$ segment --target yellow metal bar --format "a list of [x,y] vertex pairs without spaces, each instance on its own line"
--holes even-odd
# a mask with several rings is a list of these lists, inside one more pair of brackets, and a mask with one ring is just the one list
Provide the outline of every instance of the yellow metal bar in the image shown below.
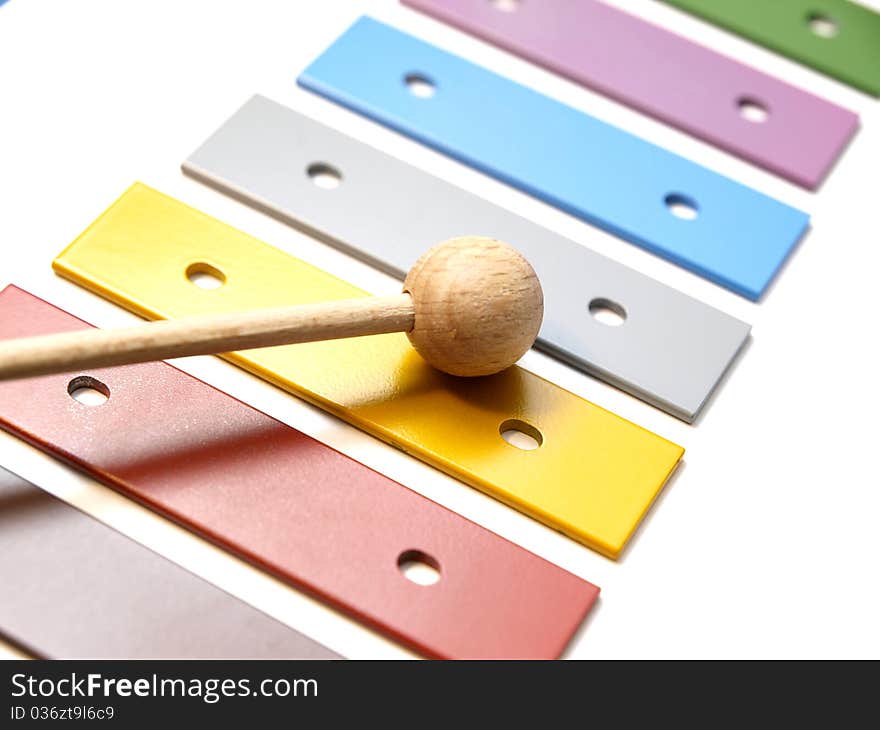
[[[682,456],[684,449],[517,367],[487,378],[461,379],[439,373],[423,362],[401,333],[294,345],[228,354],[231,361],[608,556],[616,558]],[[364,291],[139,183],[135,184],[54,261],[55,272],[151,320],[366,296]],[[521,450],[501,439],[500,430],[511,421],[520,421],[538,433],[542,445],[531,451]],[[186,276],[188,269],[221,272],[224,283],[214,290],[199,289]]]

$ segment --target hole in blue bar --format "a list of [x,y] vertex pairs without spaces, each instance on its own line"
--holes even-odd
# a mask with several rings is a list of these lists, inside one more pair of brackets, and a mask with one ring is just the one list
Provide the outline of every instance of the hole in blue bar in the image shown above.
[[411,73],[404,76],[404,81],[411,94],[419,98],[425,99],[433,97],[436,92],[436,86],[435,82],[423,74],[417,73]]
[[697,218],[699,213],[699,208],[695,200],[687,196],[676,193],[666,195],[665,203],[671,214],[683,220],[691,221]]

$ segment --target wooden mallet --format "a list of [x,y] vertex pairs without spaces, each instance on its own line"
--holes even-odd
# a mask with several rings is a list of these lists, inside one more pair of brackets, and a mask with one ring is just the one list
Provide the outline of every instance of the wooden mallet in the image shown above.
[[405,331],[414,347],[434,368],[458,376],[480,376],[496,373],[514,364],[534,343],[543,317],[543,298],[540,284],[531,266],[518,252],[500,241],[476,236],[448,240],[427,251],[407,274],[402,295],[370,297],[286,307],[158,321],[123,329],[98,329],[19,339],[0,342],[0,379],[20,378],[195,355],[212,354],[289,344]]

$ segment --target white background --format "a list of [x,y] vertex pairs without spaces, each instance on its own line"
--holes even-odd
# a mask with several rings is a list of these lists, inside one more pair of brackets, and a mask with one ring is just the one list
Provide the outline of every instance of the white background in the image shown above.
[[[136,318],[51,274],[50,260],[137,179],[367,289],[383,294],[398,291],[398,282],[179,174],[179,163],[254,92],[261,92],[754,324],[752,341],[696,426],[689,426],[537,352],[527,353],[523,365],[574,392],[687,447],[686,458],[621,559],[615,563],[216,358],[178,360],[183,368],[603,588],[601,602],[565,654],[569,657],[879,657],[880,641],[878,426],[878,326],[880,102],[652,0],[613,3],[861,113],[862,129],[820,192],[811,194],[731,156],[390,1],[202,0],[10,0],[0,11],[0,280],[17,284],[102,327],[134,323]],[[754,304],[295,87],[295,76],[359,15],[366,12],[812,213],[814,226],[762,303]],[[410,653],[1,432],[0,463],[351,659],[407,657]]]

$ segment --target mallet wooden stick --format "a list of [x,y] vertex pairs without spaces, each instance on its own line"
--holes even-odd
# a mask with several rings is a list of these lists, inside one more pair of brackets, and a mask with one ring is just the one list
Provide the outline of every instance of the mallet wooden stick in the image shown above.
[[129,328],[73,332],[0,342],[0,379],[19,378],[203,354],[211,354],[271,346],[405,331],[416,350],[433,366],[453,375],[470,376],[493,374],[515,363],[535,341],[544,311],[541,287],[529,263],[511,247],[493,239],[469,237],[448,240],[424,254],[406,277],[403,294],[159,321]]

